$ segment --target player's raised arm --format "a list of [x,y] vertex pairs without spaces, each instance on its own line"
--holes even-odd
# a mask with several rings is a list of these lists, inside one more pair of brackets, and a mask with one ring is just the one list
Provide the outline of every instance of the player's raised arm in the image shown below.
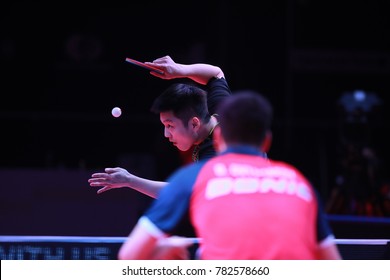
[[166,56],[156,59],[152,62],[145,62],[145,64],[161,69],[165,74],[160,74],[156,72],[150,72],[153,76],[159,77],[163,79],[188,78],[193,80],[198,83],[205,85],[212,77],[220,78],[224,77],[224,74],[220,67],[209,64],[200,63],[190,64],[181,64],[177,63],[169,56]]

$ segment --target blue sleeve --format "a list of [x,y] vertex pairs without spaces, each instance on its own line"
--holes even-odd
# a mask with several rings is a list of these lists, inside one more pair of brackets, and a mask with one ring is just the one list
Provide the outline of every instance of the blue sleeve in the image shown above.
[[178,170],[168,179],[168,184],[161,191],[158,198],[152,202],[150,208],[146,211],[145,216],[158,228],[165,233],[186,236],[194,236],[194,231],[190,221],[189,212],[190,200],[194,183],[195,182],[200,169],[203,164],[195,164],[189,165]]

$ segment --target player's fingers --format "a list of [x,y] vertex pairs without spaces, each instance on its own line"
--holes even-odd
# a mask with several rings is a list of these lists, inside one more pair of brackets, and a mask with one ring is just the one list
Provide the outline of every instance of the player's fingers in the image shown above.
[[97,191],[97,194],[100,194],[111,189],[111,187],[107,186],[106,186],[102,188]]
[[151,63],[161,63],[166,61],[166,58],[164,57],[160,57],[162,58],[158,58],[152,61],[154,62]]
[[109,177],[105,177],[99,176],[101,177],[93,177],[88,179],[88,182],[92,182],[96,183],[101,182],[105,182],[110,179]]
[[95,173],[90,176],[93,178],[107,178],[110,176],[106,173]]
[[89,179],[88,181],[91,187],[92,186],[96,186],[94,187],[98,186],[99,187],[103,186],[107,186],[112,183],[104,178],[92,178],[94,179]]
[[109,174],[113,173],[119,170],[121,168],[115,167],[117,168],[105,168],[105,172],[107,172],[103,174],[109,173],[107,174]]

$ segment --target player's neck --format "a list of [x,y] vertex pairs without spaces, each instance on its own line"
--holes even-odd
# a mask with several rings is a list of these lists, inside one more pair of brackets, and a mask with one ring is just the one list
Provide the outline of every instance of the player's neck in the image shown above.
[[203,128],[199,133],[199,138],[197,142],[194,144],[198,145],[211,135],[215,128],[218,124],[218,122],[215,116],[211,116],[210,121],[206,124],[205,124]]

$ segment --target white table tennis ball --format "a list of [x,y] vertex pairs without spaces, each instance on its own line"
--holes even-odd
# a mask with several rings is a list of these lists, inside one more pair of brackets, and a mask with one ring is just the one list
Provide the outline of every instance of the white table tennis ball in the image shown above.
[[122,112],[120,108],[118,107],[114,107],[111,112],[114,117],[116,117],[116,118],[121,116]]

